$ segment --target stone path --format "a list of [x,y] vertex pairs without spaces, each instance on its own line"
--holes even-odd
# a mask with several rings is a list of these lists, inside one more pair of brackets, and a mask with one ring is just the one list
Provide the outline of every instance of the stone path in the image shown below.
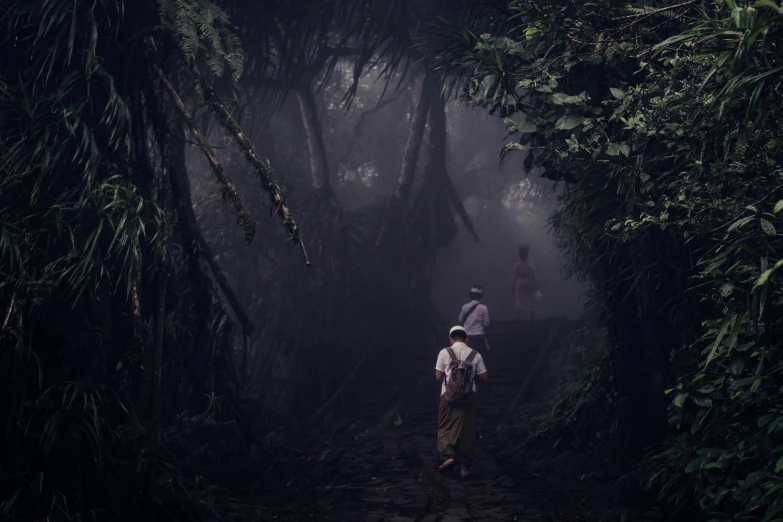
[[[312,471],[322,485],[319,513],[309,513],[314,520],[349,522],[476,522],[552,520],[544,498],[535,489],[535,484],[517,481],[504,472],[493,457],[497,443],[496,428],[528,373],[531,365],[549,332],[545,324],[523,334],[515,324],[493,328],[494,335],[489,337],[490,351],[485,357],[491,382],[479,383],[478,396],[479,411],[477,448],[474,480],[460,480],[458,467],[453,473],[442,474],[437,469],[439,461],[435,451],[437,410],[439,385],[432,374],[411,383],[411,393],[388,416],[388,427],[371,430],[352,429],[324,448],[316,458]],[[526,339],[526,345],[520,345],[518,339]],[[434,368],[435,352],[430,365]]]

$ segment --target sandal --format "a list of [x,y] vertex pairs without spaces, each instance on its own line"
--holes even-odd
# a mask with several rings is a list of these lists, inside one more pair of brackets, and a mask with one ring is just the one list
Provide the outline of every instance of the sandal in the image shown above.
[[473,470],[470,470],[466,473],[460,472],[460,478],[464,480],[467,480],[473,478],[473,474],[474,474]]
[[448,459],[441,464],[438,468],[439,471],[444,472],[448,471],[454,468],[455,464],[456,464],[455,460],[453,458],[449,459]]

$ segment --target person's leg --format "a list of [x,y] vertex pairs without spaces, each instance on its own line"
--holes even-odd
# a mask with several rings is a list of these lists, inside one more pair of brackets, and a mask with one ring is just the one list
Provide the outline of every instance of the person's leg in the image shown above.
[[438,425],[438,435],[437,440],[438,452],[444,462],[438,468],[443,471],[450,469],[455,465],[456,450],[455,446],[457,441],[452,415],[452,405],[446,401],[442,396],[439,404]]
[[470,405],[463,407],[462,416],[462,427],[459,438],[456,445],[456,455],[461,465],[461,476],[466,477],[470,475],[472,471],[473,457],[475,450],[476,428],[476,419],[477,415],[476,398],[474,393]]
[[469,335],[466,344],[471,348],[476,351],[481,352],[485,351],[486,346],[485,343],[485,339],[483,335],[479,336],[473,335]]

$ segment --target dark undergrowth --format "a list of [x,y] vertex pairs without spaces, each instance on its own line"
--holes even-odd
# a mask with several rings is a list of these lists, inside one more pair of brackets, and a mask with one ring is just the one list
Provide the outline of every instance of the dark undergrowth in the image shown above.
[[605,327],[590,326],[574,330],[550,352],[545,369],[537,379],[535,390],[504,429],[501,458],[523,478],[533,483],[547,496],[557,521],[628,521],[667,520],[649,512],[655,501],[644,488],[650,470],[644,463],[615,451],[628,428],[618,425],[624,403],[614,385],[613,351]]

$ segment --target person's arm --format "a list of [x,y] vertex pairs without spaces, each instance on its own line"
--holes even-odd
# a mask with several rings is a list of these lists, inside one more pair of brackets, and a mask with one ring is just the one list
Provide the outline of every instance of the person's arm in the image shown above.
[[488,313],[488,309],[485,305],[484,309],[484,313],[482,319],[482,325],[485,327],[489,326],[490,322]]
[[464,306],[463,307],[460,312],[458,318],[458,323],[461,324],[464,322],[463,316],[466,310]]
[[484,381],[488,381],[488,375],[486,367],[482,356],[479,354],[476,361],[476,376],[479,380]]
[[445,373],[446,366],[444,358],[444,354],[442,350],[436,362],[435,371],[435,377],[437,381],[442,381],[444,377]]

